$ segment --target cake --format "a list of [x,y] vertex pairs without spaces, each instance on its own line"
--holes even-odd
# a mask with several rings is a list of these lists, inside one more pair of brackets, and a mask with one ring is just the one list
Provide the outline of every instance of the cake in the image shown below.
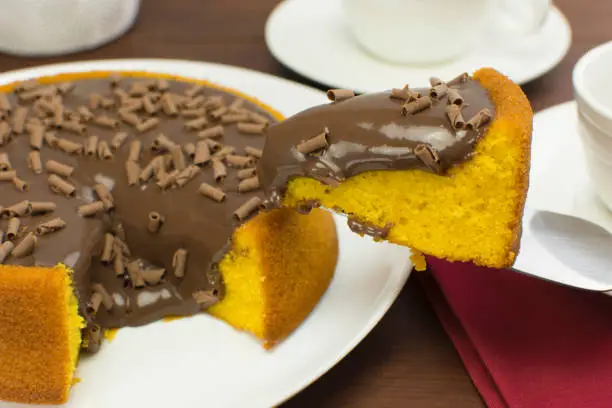
[[282,118],[280,114],[248,96],[202,81],[142,72],[88,72],[45,77],[13,84],[0,89],[0,326],[0,400],[49,404],[66,402],[79,352],[97,352],[106,330],[141,325],[162,319],[193,315],[204,310],[236,327],[257,336],[268,349],[284,339],[307,317],[327,289],[337,262],[338,246],[332,215],[320,209],[305,216],[290,209],[261,212],[264,196],[256,169],[268,125]]
[[331,103],[308,109],[270,128],[260,164],[260,180],[270,195],[269,206],[299,207],[304,211],[321,205],[348,215],[348,226],[356,232],[410,247],[418,254],[500,268],[511,266],[517,255],[521,229],[521,221],[528,185],[532,112],[527,98],[516,84],[495,70],[484,68],[471,75],[463,74],[447,82],[432,77],[430,89],[412,89],[407,86],[384,92],[355,96],[351,90],[333,90],[328,93]]

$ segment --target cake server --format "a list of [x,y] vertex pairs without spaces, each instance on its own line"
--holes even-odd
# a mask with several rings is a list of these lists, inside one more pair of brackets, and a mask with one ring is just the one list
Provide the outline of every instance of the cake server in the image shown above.
[[602,227],[592,222],[578,217],[549,211],[530,208],[525,208],[522,222],[523,230],[519,253],[512,270],[535,277],[586,290],[604,292],[612,292],[612,234]]

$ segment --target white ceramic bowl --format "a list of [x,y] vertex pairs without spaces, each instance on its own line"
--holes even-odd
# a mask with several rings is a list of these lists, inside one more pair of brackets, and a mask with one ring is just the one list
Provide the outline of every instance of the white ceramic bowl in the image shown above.
[[140,0],[0,0],[0,52],[29,56],[57,55],[81,51],[97,47],[120,36],[133,25],[139,10]]
[[606,206],[612,210],[612,78],[610,74],[612,70],[612,41],[601,45],[587,52],[577,63],[573,72],[573,87],[579,115],[578,129],[586,158],[587,169],[595,190]]

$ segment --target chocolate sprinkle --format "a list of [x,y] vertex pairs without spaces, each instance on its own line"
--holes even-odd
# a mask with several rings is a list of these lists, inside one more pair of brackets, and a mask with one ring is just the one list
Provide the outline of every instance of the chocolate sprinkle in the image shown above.
[[246,122],[250,119],[249,118],[248,114],[244,113],[241,113],[237,114],[227,114],[221,117],[221,123],[226,124],[230,124],[242,122]]
[[461,106],[461,104],[462,106],[464,101],[462,96],[460,95],[458,91],[452,88],[448,88],[448,100],[450,104],[453,104]]
[[16,108],[16,109],[12,116],[12,124],[11,122],[12,131],[16,134],[22,134],[25,128],[25,124],[26,120],[29,110],[27,107],[20,106]]
[[101,127],[113,129],[117,129],[119,125],[119,123],[117,120],[107,116],[97,116],[93,118],[92,123]]
[[105,207],[103,201],[95,201],[95,202],[79,206],[78,209],[78,214],[83,217],[89,217],[94,216],[105,211]]
[[56,174],[60,176],[66,177],[70,177],[74,172],[74,168],[71,166],[57,162],[53,160],[48,160],[45,164],[45,169],[50,173]]
[[194,165],[202,165],[208,163],[210,160],[210,149],[208,143],[205,141],[199,141],[195,148],[195,153],[193,161]]
[[98,196],[99,200],[103,202],[105,210],[113,209],[114,205],[114,200],[110,191],[104,184],[95,184],[93,189],[97,196]]
[[244,150],[247,155],[252,156],[257,158],[261,158],[263,153],[264,152],[260,149],[255,148],[250,146],[246,146]]
[[120,132],[116,133],[111,142],[111,146],[114,150],[118,150],[123,144],[127,138],[128,136],[126,132]]
[[141,173],[141,169],[137,162],[131,161],[127,161],[125,165],[127,177],[127,181],[128,185],[132,186],[137,184]]
[[39,174],[42,173],[43,169],[40,153],[38,150],[33,150],[29,152],[27,162],[28,160],[28,166],[35,174]]
[[52,202],[30,202],[30,207],[31,215],[35,215],[33,216],[40,215],[50,213],[55,211],[56,209],[56,204]]
[[[188,158],[193,160],[195,156],[196,152],[196,145],[192,143],[187,143],[183,146],[183,150],[185,154]],[[206,145],[207,147],[208,149],[208,145]]]
[[101,297],[102,303],[107,311],[111,310],[114,306],[114,302],[112,297],[104,287],[104,286],[98,283],[95,283],[91,285],[91,287],[92,291],[101,295]]
[[6,238],[9,240],[13,241],[16,239],[20,229],[21,223],[21,222],[20,218],[14,217],[13,217],[9,219],[8,225],[6,233]]
[[84,150],[85,155],[88,156],[95,156],[97,152],[98,142],[98,136],[94,135],[88,137],[85,143]]
[[18,191],[23,192],[27,191],[29,188],[29,184],[25,181],[21,179],[17,176],[13,177],[12,182],[15,187]]
[[168,94],[164,94],[161,99],[162,105],[162,109],[167,116],[172,117],[173,117],[177,116],[179,112],[177,107],[171,96]]
[[262,124],[246,123],[242,122],[237,124],[237,126],[238,130],[242,133],[249,134],[256,134],[254,135],[263,134],[267,128],[267,124]]
[[258,177],[254,177],[248,178],[241,181],[238,186],[238,191],[241,193],[252,191],[257,189],[260,188],[260,183]]
[[14,177],[16,177],[17,174],[16,171],[12,170],[7,170],[3,171],[0,171],[0,182],[5,182],[12,181]]
[[224,130],[223,126],[216,126],[202,131],[198,133],[198,137],[201,138],[215,138],[222,137],[224,134]]
[[406,103],[402,105],[401,112],[404,116],[417,113],[429,108],[432,106],[432,102],[429,96],[423,96],[411,102]]
[[37,150],[40,150],[42,146],[44,136],[45,128],[42,126],[36,125],[38,126],[33,126],[29,128],[29,133],[30,147]]
[[7,171],[11,169],[12,169],[8,154],[6,153],[0,153],[0,172]]
[[149,221],[148,224],[148,228],[149,232],[153,233],[157,233],[161,227],[165,220],[163,216],[157,212],[150,212],[148,217]]
[[0,245],[0,264],[2,264],[11,254],[14,248],[14,243],[10,241],[6,241],[1,244]]
[[35,235],[30,232],[26,236],[20,243],[15,246],[12,252],[12,256],[18,259],[32,254],[36,247],[37,239]]
[[491,112],[485,108],[480,111],[470,119],[468,121],[466,124],[466,128],[470,130],[477,129],[491,120],[492,116]]
[[36,228],[36,234],[40,236],[44,236],[63,229],[66,227],[66,223],[60,218],[54,218],[54,219],[39,224]]
[[446,95],[448,91],[448,87],[446,84],[442,83],[432,87],[430,91],[430,96],[433,98],[440,99]]
[[51,174],[48,179],[48,182],[52,191],[58,194],[61,194],[67,197],[74,197],[76,194],[76,187],[61,178],[55,174]]
[[186,122],[184,126],[188,130],[199,130],[205,127],[208,123],[206,117],[202,117]]
[[227,175],[227,171],[225,166],[221,161],[217,159],[213,159],[212,161],[213,175],[214,178],[217,183],[222,183]]
[[131,142],[128,157],[128,159],[126,160],[136,162],[139,160],[141,152],[142,146],[141,142],[139,140],[135,140]]
[[32,210],[31,201],[25,200],[8,207],[7,207],[2,210],[2,217],[22,217],[30,215]]
[[156,269],[141,270],[140,274],[145,282],[149,285],[153,286],[157,285],[161,282],[166,270],[162,268],[154,268]]
[[332,102],[340,102],[351,98],[355,96],[355,94],[353,90],[343,89],[332,89],[327,91],[327,95],[328,99]]
[[59,149],[69,154],[78,155],[80,155],[83,151],[83,145],[73,142],[67,139],[66,139],[61,138],[57,140],[56,145]]
[[262,203],[261,199],[258,197],[253,197],[243,204],[234,212],[234,216],[237,220],[242,221],[246,219],[257,211],[260,207]]
[[440,160],[436,152],[430,145],[424,144],[419,144],[414,150],[415,155],[427,166],[436,172],[440,172]]
[[173,274],[178,278],[183,278],[185,274],[186,270],[188,251],[182,248],[176,251],[173,256],[172,264],[173,270]]
[[252,157],[245,156],[241,156],[229,154],[225,158],[225,159],[229,166],[235,167],[242,168],[250,166],[254,164],[254,161]]
[[155,127],[159,125],[160,121],[158,118],[150,118],[145,121],[141,122],[136,128],[140,133],[143,133],[154,128]]
[[299,153],[305,154],[309,154],[325,148],[330,144],[328,139],[329,135],[329,130],[326,128],[324,131],[313,137],[297,145],[296,148]]
[[461,112],[461,108],[459,105],[451,104],[446,107],[446,113],[448,118],[452,125],[456,129],[463,129],[466,125],[463,117]]
[[257,173],[257,169],[253,167],[254,168],[248,168],[240,170],[236,173],[239,180],[250,178],[256,175]]

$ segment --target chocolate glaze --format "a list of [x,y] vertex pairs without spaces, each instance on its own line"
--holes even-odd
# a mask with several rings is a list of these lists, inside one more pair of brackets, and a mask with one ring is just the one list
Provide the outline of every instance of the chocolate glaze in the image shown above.
[[[31,232],[40,223],[59,216],[68,224],[65,229],[39,238],[36,250],[32,255],[22,259],[8,258],[4,264],[51,266],[61,262],[73,268],[75,286],[81,313],[90,322],[108,328],[142,325],[167,316],[192,315],[206,306],[197,304],[192,296],[195,291],[209,291],[219,298],[223,296],[224,285],[216,264],[229,249],[232,233],[241,224],[233,216],[234,210],[253,196],[264,197],[262,190],[239,194],[237,190],[238,180],[233,169],[228,167],[228,175],[222,186],[214,181],[211,166],[205,166],[195,179],[180,188],[163,191],[153,182],[139,186],[128,187],[125,168],[130,142],[138,138],[142,143],[141,168],[155,156],[150,149],[153,139],[162,133],[178,144],[198,142],[197,131],[185,130],[184,123],[192,119],[178,117],[171,119],[161,112],[156,115],[161,121],[160,125],[142,134],[123,122],[116,131],[88,123],[86,135],[95,135],[109,143],[118,130],[128,132],[129,137],[111,161],[106,161],[84,156],[71,156],[45,144],[41,150],[42,162],[52,159],[77,168],[69,181],[77,186],[77,198],[66,198],[51,192],[47,182],[48,172],[36,176],[27,168],[26,157],[30,150],[27,133],[13,136],[13,141],[0,148],[0,153],[6,152],[19,176],[30,184],[29,192],[20,192],[9,182],[0,182],[0,207],[7,207],[22,200],[55,202],[58,206],[54,213],[23,218],[22,222]],[[128,259],[141,259],[144,265],[167,269],[161,284],[140,289],[132,288],[126,278],[116,277],[112,267],[99,263],[105,234],[114,230],[119,223],[122,227],[132,256]],[[78,106],[87,105],[90,93],[95,92],[107,98],[113,98],[110,80],[99,78],[74,81],[75,89],[63,97],[63,106],[75,111]],[[112,191],[116,209],[109,215],[84,218],[77,215],[77,206],[94,200],[92,185],[103,183]],[[261,149],[264,136],[239,133],[235,124],[225,125],[225,135],[217,141],[236,148],[236,154],[243,155],[246,145]],[[116,301],[114,307],[108,312],[101,306],[95,316],[86,308],[91,295],[90,283],[101,283]],[[173,275],[172,260],[174,252],[180,248],[188,249],[189,253],[184,278],[177,278]],[[222,188],[228,197],[224,203],[219,203],[197,193],[201,182]],[[166,218],[158,234],[151,234],[147,228],[150,211],[156,211]],[[200,95],[222,95],[226,105],[235,100],[237,96],[207,87]],[[182,95],[192,84],[169,80],[171,92]],[[54,130],[59,137],[83,144],[87,138],[59,130]],[[272,117],[252,103],[244,100],[243,108],[263,115],[273,122]],[[94,114],[117,118],[116,109],[92,109]],[[135,79],[123,78],[119,86],[128,91]],[[210,115],[206,115],[211,127],[219,124]],[[13,106],[17,105],[17,98],[11,93],[9,98]],[[7,220],[0,220],[0,230],[6,229]],[[141,111],[137,114],[142,118],[148,117]]]
[[[291,178],[302,176],[318,179],[325,184],[330,184],[367,171],[416,169],[434,171],[414,154],[415,147],[421,144],[428,144],[438,153],[440,161],[438,171],[443,174],[454,165],[463,162],[472,156],[476,142],[486,132],[488,124],[474,130],[455,130],[446,115],[446,108],[449,102],[446,96],[439,99],[432,98],[432,106],[420,112],[403,116],[401,110],[402,100],[390,98],[391,91],[353,97],[346,100],[310,108],[280,123],[270,127],[259,166],[261,183],[272,198],[270,206],[278,205],[287,184]],[[459,82],[449,86],[459,92],[465,101],[462,113],[466,121],[485,107],[494,113],[494,106],[485,89],[476,81],[469,78],[464,82]],[[303,155],[295,149],[298,144],[319,134],[327,128],[329,146],[318,155]],[[410,90],[429,96],[429,89]],[[365,232],[371,229],[364,226],[360,231]],[[351,225],[356,226],[358,221],[352,220]]]

